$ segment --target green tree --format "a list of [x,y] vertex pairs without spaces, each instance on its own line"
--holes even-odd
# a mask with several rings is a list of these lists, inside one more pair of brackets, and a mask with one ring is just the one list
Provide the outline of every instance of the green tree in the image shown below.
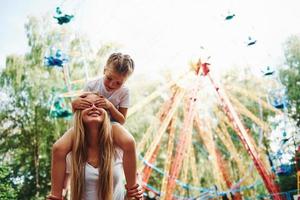
[[[78,37],[72,37],[72,31],[64,29],[58,26],[54,27],[49,25],[47,18],[40,18],[30,17],[25,27],[29,50],[24,56],[11,55],[6,58],[6,66],[0,74],[0,92],[8,98],[0,98],[0,166],[11,166],[8,172],[5,167],[1,173],[1,188],[3,185],[4,195],[10,194],[16,196],[9,199],[44,199],[50,189],[50,179],[51,149],[54,142],[61,134],[65,132],[70,124],[68,120],[64,119],[54,119],[50,117],[49,113],[52,97],[57,93],[62,93],[67,91],[66,83],[70,84],[70,80],[63,79],[69,75],[76,78],[84,77],[83,66],[86,63],[92,71],[96,72],[102,60],[98,58],[97,62],[93,61],[97,55],[105,56],[109,51],[113,49],[113,45],[104,45],[99,48],[98,53],[93,53],[87,40],[84,40]],[[74,58],[69,61],[68,65],[70,74],[65,75],[61,69],[57,68],[47,68],[44,64],[44,57],[49,51],[50,46],[71,53],[78,50],[76,59],[75,54],[68,55]],[[11,181],[2,182],[2,177],[6,177],[9,175]],[[14,192],[10,192],[11,188],[15,188]],[[68,104],[71,99],[66,99]]]
[[286,40],[284,52],[285,50],[285,61],[286,67],[281,70],[280,72],[282,83],[286,86],[289,105],[289,113],[292,118],[296,121],[298,127],[300,127],[300,94],[299,90],[300,82],[300,36],[298,35],[292,35],[287,41]]
[[[1,86],[3,91],[8,95],[9,99],[6,103],[5,107],[2,108],[0,116],[1,124],[0,151],[4,161],[0,164],[6,163],[12,166],[12,176],[14,180],[20,180],[16,182],[19,192],[16,199],[28,199],[37,198],[41,196],[45,196],[49,190],[50,170],[50,159],[51,145],[53,142],[66,127],[66,121],[54,121],[49,116],[49,108],[47,100],[51,94],[49,84],[47,87],[47,82],[37,81],[40,77],[28,75],[33,73],[29,67],[31,61],[37,65],[36,55],[29,60],[25,58],[16,56],[11,56],[7,58],[6,67],[1,75]],[[36,65],[33,69],[37,75],[42,75]]]
[[10,171],[11,170],[9,166],[1,166],[0,171],[0,199],[5,200],[7,200],[16,199],[17,195],[17,189],[14,183],[13,182]]
[[[295,131],[294,136],[299,132],[300,124],[300,95],[299,91],[300,81],[300,35],[294,35],[289,37],[286,41],[284,45],[285,65],[280,71],[280,75],[282,83],[284,84],[287,90],[288,108],[288,113],[291,118],[295,121],[297,126],[297,130]],[[279,178],[281,190],[284,191],[292,190],[297,188],[296,181],[297,183],[295,164],[291,164],[292,170],[292,174],[281,176]],[[293,137],[294,142],[295,150],[299,144],[299,141],[297,141],[297,137]],[[294,163],[295,159],[291,159],[291,163]]]

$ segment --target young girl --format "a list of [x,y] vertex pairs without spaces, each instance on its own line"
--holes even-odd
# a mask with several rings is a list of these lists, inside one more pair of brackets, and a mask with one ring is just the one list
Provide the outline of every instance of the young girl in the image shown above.
[[[129,105],[129,89],[123,85],[134,70],[134,63],[130,56],[119,53],[113,53],[108,59],[104,71],[104,76],[88,83],[84,90],[90,92],[96,92],[103,96],[95,102],[96,106],[106,109],[109,113],[112,124],[112,132],[113,142],[123,150],[123,165],[126,182],[126,188],[128,191],[138,187],[136,173],[137,174],[135,141],[131,134],[121,125],[125,123],[126,116]],[[51,188],[51,196],[61,197],[64,183],[64,176],[66,168],[66,156],[72,150],[74,130],[70,129],[58,140],[54,143],[52,150]],[[89,108],[92,103],[85,99],[86,95],[84,94],[72,102],[73,111]],[[137,196],[139,199],[140,195]]]

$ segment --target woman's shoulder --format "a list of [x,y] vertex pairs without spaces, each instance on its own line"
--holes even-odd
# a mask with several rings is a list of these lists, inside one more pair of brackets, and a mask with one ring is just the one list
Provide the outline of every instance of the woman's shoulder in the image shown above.
[[70,127],[66,132],[67,133],[74,133],[75,131],[74,127]]

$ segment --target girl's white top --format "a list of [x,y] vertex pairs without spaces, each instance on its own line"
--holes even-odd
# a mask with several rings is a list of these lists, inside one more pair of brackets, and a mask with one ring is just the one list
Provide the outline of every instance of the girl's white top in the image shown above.
[[114,91],[107,91],[104,85],[104,77],[102,77],[95,80],[89,81],[86,85],[84,89],[84,91],[93,92],[97,92],[104,96],[106,98],[118,109],[119,109],[119,107],[125,108],[129,108],[130,104],[130,100],[129,89],[124,85],[123,85],[118,89]]
[[[113,200],[124,200],[125,194],[125,190],[123,180],[124,180],[123,165],[122,160],[123,156],[123,152],[120,148],[116,147],[115,149],[116,153],[115,154],[115,158],[113,168]],[[98,168],[96,168],[92,166],[88,163],[86,163],[85,168],[85,187],[83,196],[83,200],[100,200],[97,196],[97,188],[98,172]],[[66,173],[71,173],[71,153],[69,153],[66,158],[67,164],[66,169]]]

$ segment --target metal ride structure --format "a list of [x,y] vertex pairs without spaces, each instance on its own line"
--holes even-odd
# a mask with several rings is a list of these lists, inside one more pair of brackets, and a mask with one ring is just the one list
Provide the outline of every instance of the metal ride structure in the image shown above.
[[253,145],[253,144],[247,133],[246,129],[235,110],[230,101],[223,90],[222,90],[219,85],[218,87],[212,78],[209,73],[209,69],[207,63],[202,64],[200,63],[202,68],[204,72],[204,75],[207,76],[214,87],[220,99],[224,111],[228,117],[228,118],[233,124],[234,128],[236,131],[241,141],[251,157],[257,170],[262,178],[266,187],[270,194],[273,194],[273,198],[276,200],[280,200],[281,199],[278,193],[279,193],[279,189],[275,182],[274,175],[266,169],[262,161],[259,157],[258,153]]
[[[224,89],[217,85],[209,73],[208,63],[198,63],[197,76],[193,89],[186,93],[180,89],[173,89],[173,95],[160,109],[156,117],[160,120],[157,131],[149,147],[144,154],[143,161],[143,165],[140,165],[139,170],[142,174],[143,186],[148,190],[153,190],[148,183],[152,170],[156,168],[154,164],[160,151],[163,136],[166,131],[168,134],[168,141],[163,174],[163,178],[160,192],[154,191],[159,195],[161,199],[172,199],[177,198],[174,192],[180,174],[184,184],[187,179],[187,170],[191,167],[193,185],[199,184],[199,173],[196,166],[194,151],[192,145],[192,131],[194,125],[197,129],[209,154],[212,158],[213,167],[211,169],[217,178],[216,184],[221,188],[227,188],[233,191],[237,188],[234,199],[241,199],[238,189],[240,187],[240,183],[233,184],[228,173],[228,167],[220,155],[220,152],[215,145],[214,137],[210,132],[213,128],[207,119],[205,127],[197,114],[197,105],[199,92],[201,92],[201,87],[200,82],[207,77],[214,89],[217,95],[223,111],[228,118],[224,122],[220,123],[222,128],[216,128],[215,133],[223,140],[226,147],[231,153],[241,173],[246,174],[246,169],[242,162],[238,157],[238,153],[233,144],[229,135],[226,130],[226,125],[234,129],[240,141],[243,145],[251,159],[267,190],[271,194],[274,200],[281,199],[278,187],[275,182],[275,175],[268,170],[268,166],[265,159],[262,159],[259,149],[249,134],[232,103],[232,97],[229,98],[225,93]],[[268,124],[259,119],[244,107],[239,106],[238,111],[252,119],[252,121],[266,131],[268,130]],[[178,138],[175,140],[175,128],[178,114],[176,110],[182,100],[184,103],[183,123],[178,134]],[[152,124],[147,130],[138,146],[139,150],[145,149],[145,141],[151,137],[149,133],[155,129]],[[277,113],[278,111],[261,99],[261,105]],[[258,98],[248,93],[249,97],[258,101]],[[185,95],[189,97],[187,101],[183,101]],[[182,183],[181,187],[186,187]],[[175,148],[174,143],[177,143]]]

